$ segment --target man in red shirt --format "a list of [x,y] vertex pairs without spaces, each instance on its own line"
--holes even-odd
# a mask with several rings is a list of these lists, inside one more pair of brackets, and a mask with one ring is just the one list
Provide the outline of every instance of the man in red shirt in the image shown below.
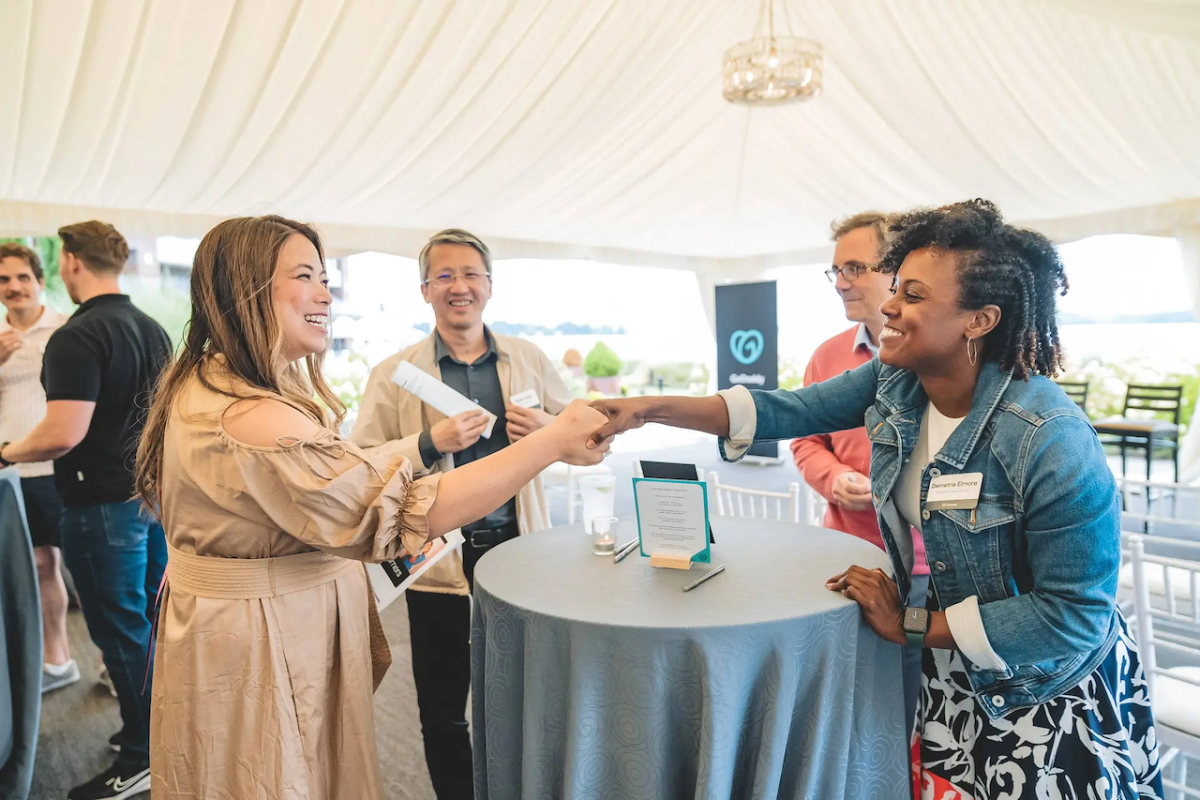
[[[881,256],[886,239],[887,216],[870,210],[834,223],[832,240],[836,243],[832,267],[826,272],[844,303],[846,317],[856,325],[822,343],[814,353],[805,372],[804,385],[826,380],[870,361],[878,352],[879,335],[885,322],[879,306],[889,297],[893,277],[871,271]],[[852,534],[883,548],[868,477],[871,451],[865,428],[795,439],[791,445],[795,463],[806,482],[829,502],[823,523],[826,527]],[[906,709],[910,727],[914,721],[917,693],[920,687],[920,648],[906,648],[904,669]],[[909,605],[924,605],[929,571],[926,563],[923,542],[914,530],[914,581]]]
[[[886,216],[877,212],[863,212],[833,225],[833,239],[836,243],[832,268],[826,272],[841,297],[847,318],[857,324],[820,345],[811,358],[804,376],[805,386],[833,377],[870,361],[878,351],[879,336],[884,320],[880,307],[890,294],[892,276],[869,271],[880,259],[886,233]],[[826,527],[856,535],[882,548],[883,544],[872,503],[869,478],[870,444],[864,427],[851,430],[796,439],[791,444],[795,463],[807,483],[830,503],[823,522]]]

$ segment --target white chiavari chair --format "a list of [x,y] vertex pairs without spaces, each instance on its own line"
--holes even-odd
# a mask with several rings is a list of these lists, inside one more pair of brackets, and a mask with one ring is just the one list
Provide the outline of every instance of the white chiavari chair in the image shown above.
[[783,521],[800,523],[800,483],[792,482],[786,492],[778,492],[737,487],[721,483],[719,474],[713,470],[709,474],[709,484],[712,495],[716,498],[717,515],[727,517],[741,517]]
[[[1129,537],[1130,562],[1134,583],[1134,608],[1137,622],[1136,636],[1144,668],[1155,719],[1155,731],[1161,748],[1160,757],[1167,796],[1200,798],[1200,791],[1186,787],[1187,759],[1200,757],[1200,542],[1185,542],[1175,539],[1167,540],[1135,533]],[[1150,576],[1154,574],[1162,575],[1164,592],[1159,596],[1152,595]],[[1176,556],[1157,555],[1147,552],[1147,545],[1168,547]],[[1186,586],[1186,592],[1176,591],[1180,581]],[[1164,667],[1165,662],[1172,662],[1176,666]]]

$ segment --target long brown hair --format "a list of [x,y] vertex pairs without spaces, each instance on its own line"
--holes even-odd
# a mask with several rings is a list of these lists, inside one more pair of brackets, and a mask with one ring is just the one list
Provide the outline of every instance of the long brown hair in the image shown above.
[[346,410],[322,377],[323,352],[305,357],[303,363],[284,361],[282,333],[276,316],[272,286],[279,254],[287,238],[299,232],[313,244],[323,262],[324,254],[319,235],[312,227],[276,215],[227,219],[209,231],[201,241],[194,260],[190,284],[192,312],[177,359],[160,377],[137,453],[135,481],[136,493],[151,511],[158,511],[165,432],[175,401],[184,385],[194,376],[208,389],[239,399],[261,395],[239,392],[225,385],[217,385],[204,373],[207,360],[221,353],[226,370],[248,386],[283,396],[309,413],[320,424],[336,429]]

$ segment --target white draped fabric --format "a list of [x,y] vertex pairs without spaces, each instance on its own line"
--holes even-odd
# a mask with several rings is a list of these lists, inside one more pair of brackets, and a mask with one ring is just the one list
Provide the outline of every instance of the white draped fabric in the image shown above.
[[[828,258],[830,220],[866,208],[889,210],[979,196],[995,200],[1011,220],[1033,224],[1060,242],[1104,232],[1181,235],[1198,310],[1200,287],[1200,1],[1181,0],[776,0],[778,27],[820,40],[826,51],[825,93],[814,102],[753,111],[724,103],[719,92],[721,52],[754,32],[758,0],[96,0],[4,0],[0,10],[0,235],[41,235],[78,218],[106,218],[132,237],[201,234],[226,215],[280,213],[319,224],[334,255],[370,249],[413,257],[430,232],[453,224],[488,238],[498,257],[576,258],[695,271],[708,299],[716,281]],[[1200,426],[1194,426],[1184,457],[1200,475]]]
[[1010,218],[1093,232],[1156,232],[1200,224],[1200,10],[1192,0],[777,0],[777,25],[819,39],[826,48],[825,93],[812,103],[747,111],[720,98],[720,53],[753,32],[758,4],[752,0],[457,0],[121,0],[6,0],[0,11],[0,235],[43,233],[92,209],[132,233],[196,235],[228,214],[279,212],[320,224],[335,251],[374,249],[412,256],[428,232],[451,224],[467,227],[495,242],[499,256],[580,257],[735,274],[826,258],[829,220],[868,207],[892,209],[983,195],[997,201]]

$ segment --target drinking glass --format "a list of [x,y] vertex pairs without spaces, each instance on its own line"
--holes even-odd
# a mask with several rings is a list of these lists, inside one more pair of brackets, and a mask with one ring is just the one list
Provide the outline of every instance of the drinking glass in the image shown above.
[[594,555],[613,555],[615,550],[617,527],[617,517],[594,517],[591,522],[590,528]]
[[613,517],[615,508],[615,477],[611,474],[596,474],[579,477],[579,489],[582,500],[582,517],[585,533],[591,534],[591,521],[598,517]]

